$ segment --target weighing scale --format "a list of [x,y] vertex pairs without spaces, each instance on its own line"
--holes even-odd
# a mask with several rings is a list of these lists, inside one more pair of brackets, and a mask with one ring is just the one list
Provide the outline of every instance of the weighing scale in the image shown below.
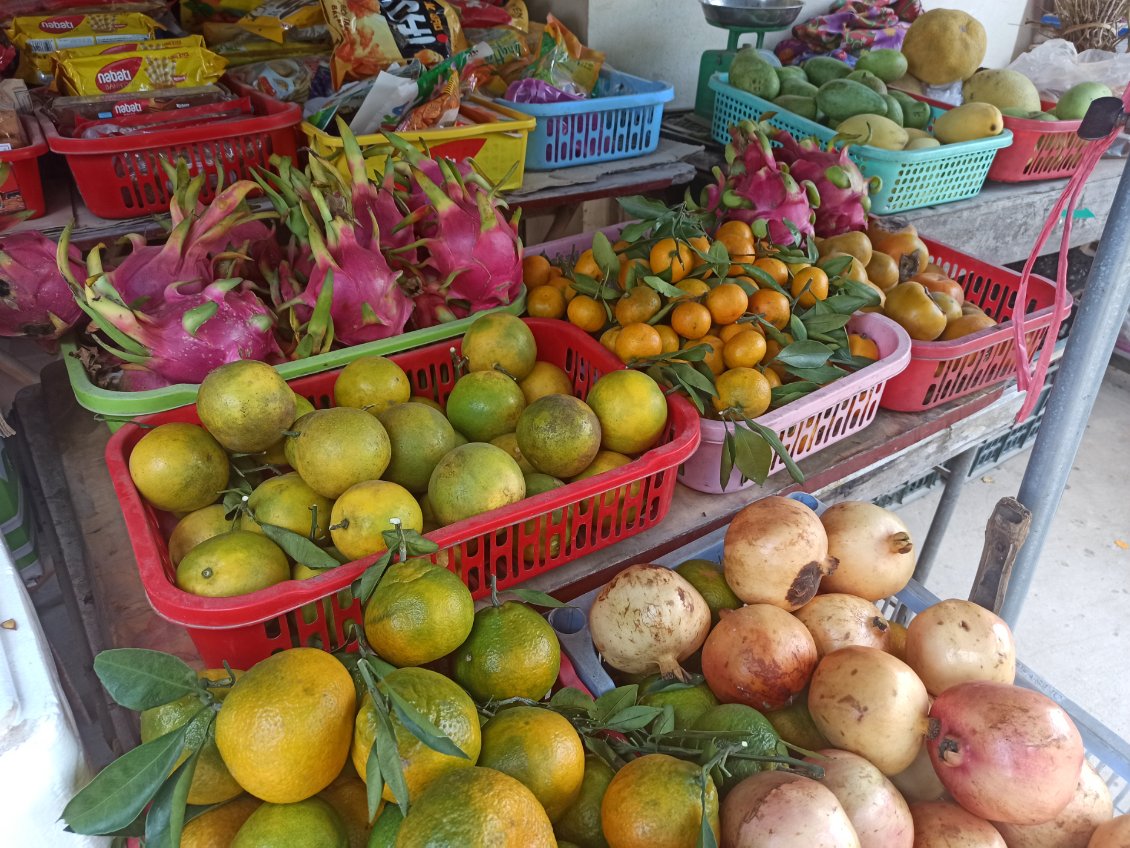
[[[714,94],[708,87],[709,80],[714,73],[727,72],[739,47],[739,40],[746,34],[756,34],[756,49],[762,52],[765,34],[789,28],[795,22],[805,4],[796,0],[700,0],[702,10],[708,23],[729,32],[727,48],[723,50],[705,50],[701,56],[694,113],[709,120],[713,112]],[[766,58],[778,64],[776,57],[769,54]]]

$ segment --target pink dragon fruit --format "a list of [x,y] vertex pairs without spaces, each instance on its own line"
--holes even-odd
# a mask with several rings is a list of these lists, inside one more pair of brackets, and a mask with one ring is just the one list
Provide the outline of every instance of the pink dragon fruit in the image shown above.
[[77,248],[65,246],[61,249],[51,240],[36,232],[26,232],[0,237],[0,336],[29,336],[43,340],[54,340],[76,323],[82,314],[68,283],[57,266],[64,261],[71,273],[82,273],[81,257]]
[[718,182],[704,189],[701,207],[718,225],[725,220],[741,220],[750,224],[758,238],[769,238],[774,244],[793,244],[800,237],[813,235],[814,209],[820,201],[814,185],[809,181],[798,182],[790,173],[788,167],[777,160],[765,129],[760,124],[743,120],[739,125],[730,127],[732,142],[725,148],[729,174],[725,174],[718,168],[713,169]]
[[775,131],[771,138],[781,146],[773,150],[777,161],[788,166],[790,175],[796,180],[812,182],[819,196],[819,204],[816,208],[814,227],[816,235],[824,238],[848,232],[865,230],[867,224],[867,217],[870,207],[869,191],[877,191],[882,184],[877,176],[868,181],[848,155],[848,145],[836,150],[834,146],[823,147],[815,137],[799,141],[786,131]]
[[413,163],[411,171],[415,186],[428,201],[418,230],[423,236],[419,243],[427,257],[419,267],[412,294],[416,307],[412,322],[419,327],[426,327],[511,303],[522,289],[522,245],[517,232],[517,214],[508,222],[503,212],[503,204],[476,174],[465,175],[459,166],[448,160],[439,160],[438,167],[445,177],[442,189],[419,164]]

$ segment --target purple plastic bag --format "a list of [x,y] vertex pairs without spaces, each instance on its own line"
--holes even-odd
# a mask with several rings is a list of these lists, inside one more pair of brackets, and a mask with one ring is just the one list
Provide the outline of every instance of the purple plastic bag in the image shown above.
[[527,78],[517,81],[510,84],[505,94],[505,99],[516,103],[547,104],[575,101],[585,99],[581,95],[569,93],[541,80]]

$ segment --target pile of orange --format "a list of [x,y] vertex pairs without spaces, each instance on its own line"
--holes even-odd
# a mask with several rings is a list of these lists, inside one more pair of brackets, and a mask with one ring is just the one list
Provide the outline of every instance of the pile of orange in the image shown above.
[[[715,410],[737,409],[752,419],[770,408],[772,389],[791,377],[775,358],[793,338],[787,331],[794,310],[808,308],[829,296],[832,282],[820,263],[809,263],[758,240],[747,223],[733,219],[722,224],[712,238],[705,235],[615,242],[612,246],[621,266],[616,279],[605,280],[601,297],[578,293],[573,283],[581,276],[601,280],[604,275],[590,248],[581,253],[571,265],[566,262],[551,263],[544,255],[527,255],[523,262],[529,314],[564,319],[599,337],[601,343],[626,363],[674,354],[699,345],[709,346],[704,361],[714,376],[718,397],[714,400]],[[725,277],[718,277],[705,256],[715,242],[723,243],[732,262]],[[853,333],[849,338],[852,353],[877,360],[879,353],[874,341]],[[679,292],[649,285],[643,278],[654,275]],[[853,278],[867,278],[861,266]],[[766,332],[766,323],[778,332]],[[832,251],[827,258],[843,255]]]

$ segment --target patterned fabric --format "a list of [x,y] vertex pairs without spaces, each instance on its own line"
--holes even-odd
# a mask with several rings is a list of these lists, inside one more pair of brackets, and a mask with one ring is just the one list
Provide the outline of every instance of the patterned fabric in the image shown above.
[[839,59],[853,65],[860,52],[867,49],[899,49],[909,25],[922,11],[919,0],[834,0],[827,14],[812,18],[792,27],[792,37],[779,42],[774,49],[776,54],[783,64],[797,64],[813,56],[824,55]]

